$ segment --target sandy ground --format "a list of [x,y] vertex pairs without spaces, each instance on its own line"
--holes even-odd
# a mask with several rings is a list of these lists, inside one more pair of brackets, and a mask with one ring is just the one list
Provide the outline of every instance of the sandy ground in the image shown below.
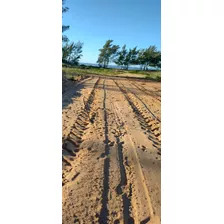
[[126,223],[124,224],[139,223],[160,223],[161,211],[161,137],[160,122],[161,118],[160,111],[160,83],[114,78],[106,78],[90,77],[79,82],[70,84],[64,91],[62,104],[63,110],[63,134],[62,157],[63,162],[62,179],[62,189],[63,199],[62,203],[63,215],[62,219],[63,224],[80,223]]
[[139,74],[134,74],[133,76],[133,73],[122,73],[120,74],[116,74],[116,76],[121,77],[132,77],[141,78],[145,78],[146,76],[147,75]]

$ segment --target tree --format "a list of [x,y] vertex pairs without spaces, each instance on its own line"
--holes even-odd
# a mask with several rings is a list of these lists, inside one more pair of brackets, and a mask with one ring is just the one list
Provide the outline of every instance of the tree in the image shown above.
[[98,57],[97,64],[98,62],[99,66],[103,66],[104,68],[108,67],[109,62],[115,61],[114,60],[117,55],[117,52],[119,48],[119,46],[118,45],[114,45],[112,44],[113,40],[107,40],[105,44],[102,49],[99,49],[100,53]]
[[69,9],[68,7],[64,7],[63,5],[65,4],[65,0],[62,0],[62,14],[63,13],[67,12]]
[[122,48],[117,54],[117,56],[114,61],[116,65],[117,64],[119,67],[120,65],[122,69],[123,68],[125,60],[127,54],[126,43]]
[[155,67],[160,66],[161,62],[161,53],[158,51],[157,50],[156,46],[154,45],[150,46],[148,46],[150,47],[146,49],[145,54],[145,62],[146,66],[150,66]]
[[[82,51],[83,43],[79,42],[76,43],[72,42],[69,43],[69,40],[67,36],[66,35],[62,35],[62,62],[67,63],[69,63],[73,65],[78,65],[80,59],[82,55]],[[68,11],[69,8],[64,6],[63,5],[65,4],[65,0],[62,0],[62,10],[62,14]],[[69,26],[63,25],[62,26],[62,33],[69,29]]]
[[[65,4],[65,0],[62,0],[62,16],[63,14],[64,13],[66,12],[70,9],[68,7],[64,7],[63,5]],[[62,42],[64,43],[69,41],[68,37],[66,35],[62,35]],[[63,25],[62,26],[62,33],[63,33],[70,28],[68,27],[70,26]]]
[[129,70],[128,69],[131,59],[131,55],[132,53],[130,48],[129,51],[128,51],[124,60],[124,63],[125,69]]
[[131,59],[130,64],[135,65],[139,64],[138,63],[138,57],[139,49],[138,51],[136,46],[135,48],[132,49],[131,55]]
[[145,60],[146,62],[145,57],[145,49],[140,49],[138,53],[138,58],[137,59],[138,63],[143,71],[144,68],[145,66]]
[[129,49],[129,51],[126,57],[125,64],[127,71],[128,69],[128,68],[130,64],[135,65],[138,63],[137,58],[139,50],[138,52],[137,47],[132,48],[134,49]]
[[79,42],[76,43],[72,42],[70,43],[66,42],[63,47],[62,50],[62,61],[66,63],[69,63],[73,65],[78,65],[80,59],[82,55],[82,51],[83,43]]
[[127,51],[126,46],[127,45],[124,45],[121,50],[122,51],[118,51],[116,59],[113,61],[119,66],[121,66],[121,68],[124,68],[128,70],[129,65],[131,64],[135,65],[139,62],[137,60],[138,52],[137,47],[133,48],[134,49],[129,49],[129,51]]
[[155,45],[151,45],[146,49],[142,49],[139,51],[137,60],[139,64],[140,64],[142,69],[147,70],[148,66],[150,66],[160,68],[161,66],[161,52],[159,51],[157,51],[157,49]]
[[151,56],[150,61],[150,66],[156,67],[157,68],[161,68],[161,52],[159,51],[154,52]]

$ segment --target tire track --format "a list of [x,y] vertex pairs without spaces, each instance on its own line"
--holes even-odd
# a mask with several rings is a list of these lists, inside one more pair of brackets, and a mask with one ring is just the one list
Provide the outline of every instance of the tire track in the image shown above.
[[[127,157],[125,157],[125,161],[124,163],[127,171],[127,177],[129,188],[129,200],[131,201],[131,205],[128,206],[132,208],[134,217],[129,219],[127,223],[144,223],[142,219],[142,221],[140,221],[140,217],[142,217],[142,214],[146,212],[145,216],[146,215],[148,214],[147,220],[151,219],[153,216],[153,211],[151,203],[151,201],[145,179],[139,160],[136,150],[136,147],[133,142],[129,134],[127,129],[123,126],[124,132],[125,130],[125,134],[123,137],[125,144],[128,149],[127,153]],[[122,115],[115,106],[114,106],[116,113],[120,120],[124,123],[124,119]],[[127,214],[125,217],[127,218]]]
[[133,81],[128,80],[131,86],[132,86],[136,89],[135,90],[133,89],[134,92],[141,98],[142,102],[144,102],[147,106],[148,104],[148,109],[150,106],[152,112],[159,120],[161,123],[161,116],[160,112],[161,108],[161,102],[159,101],[155,98],[150,95],[148,95],[147,96],[146,91],[142,90],[139,86],[141,86],[141,83],[137,83]]
[[123,206],[123,214],[124,224],[130,224],[134,223],[134,220],[130,211],[131,209],[131,198],[132,192],[131,183],[128,183],[128,180],[126,172],[127,166],[127,158],[126,156],[124,161],[124,155],[123,150],[124,152],[123,146],[124,142],[119,138],[125,133],[124,128],[124,123],[120,121],[113,103],[111,101],[111,107],[112,107],[117,128],[119,131],[113,134],[116,140],[118,158],[120,174],[120,182],[116,189],[117,194],[122,196]]
[[104,131],[105,139],[104,141],[105,145],[105,154],[106,158],[104,160],[104,176],[103,185],[102,202],[101,200],[102,206],[99,217],[99,223],[101,223],[103,224],[108,222],[108,219],[109,211],[107,206],[108,202],[109,184],[109,179],[110,163],[110,159],[108,156],[110,152],[109,144],[108,131],[108,124],[106,106],[106,92],[105,85],[105,81],[104,79],[103,86],[104,94],[103,105],[104,115],[105,133]]
[[[142,100],[132,91],[127,87],[124,86],[122,82],[123,90],[124,88],[128,89],[128,94],[126,90],[125,92],[130,96],[131,101],[132,99],[133,106],[137,108],[137,113],[140,114],[140,118],[139,116],[138,119],[143,128],[149,131],[149,139],[153,142],[153,146],[159,150],[160,152],[161,150],[161,145],[160,147],[161,137],[161,129],[160,131],[161,126],[161,124],[160,126],[161,120],[157,117],[156,117]],[[148,113],[147,112],[152,115],[151,120],[148,116]],[[134,98],[136,98],[140,101],[140,105],[139,102]]]
[[[74,119],[75,121],[77,117],[82,111],[82,107],[83,107],[85,103],[83,99],[85,96],[89,96],[89,95],[95,84],[97,79],[93,79],[89,78],[85,80],[84,79],[82,83],[87,83],[85,84],[78,83],[71,86],[69,90],[70,94],[69,96],[62,96],[62,109],[63,107],[62,114],[62,119],[63,127],[62,125],[63,138],[64,138],[69,134],[71,127],[74,123]],[[87,88],[85,88],[85,85],[87,85]]]
[[[125,87],[126,88],[127,88],[129,92],[133,94],[144,106],[147,111],[158,121],[161,122],[161,121],[148,107],[139,96],[130,89],[131,88]],[[124,87],[123,83],[121,83],[123,86]],[[136,84],[135,86],[137,87]]]
[[[70,90],[63,93],[63,99],[66,100],[67,98],[71,98],[76,92],[76,90],[77,89],[74,88],[70,89]],[[74,87],[77,87],[84,83],[93,79],[93,77],[88,77],[84,79],[78,82],[79,83],[74,83]]]
[[[122,199],[123,221],[124,224],[129,224],[134,223],[134,219],[132,218],[132,214],[130,213],[131,207],[131,199],[130,199],[132,191],[131,187],[128,188],[126,171],[125,166],[123,151],[123,146],[124,142],[121,139],[122,134],[122,129],[123,124],[119,122],[119,119],[111,101],[111,113],[107,112],[108,104],[106,106],[107,95],[106,84],[105,86],[105,79],[103,85],[104,94],[103,107],[104,112],[105,134],[104,132],[105,137],[104,144],[105,142],[104,176],[103,185],[102,202],[102,206],[101,211],[99,217],[99,223],[111,223],[113,214],[119,214],[121,208],[116,207],[112,208],[114,210],[109,211],[109,205],[114,199],[118,202],[120,197]],[[112,149],[116,150],[118,163],[117,171],[120,173],[120,181],[114,189],[117,195],[117,197],[113,199],[109,196],[113,190],[112,184],[114,187],[114,183],[111,183],[110,174],[114,170],[111,166],[112,160],[116,158],[112,156],[110,150]],[[111,132],[114,135],[110,135],[109,130],[109,124],[108,115],[114,118],[115,123]],[[119,218],[113,222],[116,223],[120,223]],[[116,144],[113,148],[113,140],[115,139]],[[119,131],[113,131],[117,129]],[[109,220],[109,214],[111,217]]]
[[160,122],[153,117],[150,118],[147,113],[147,111],[142,110],[142,107],[138,104],[131,94],[126,91],[124,86],[121,82],[122,87],[115,81],[114,81],[117,86],[124,95],[130,106],[132,107],[133,111],[137,116],[137,118],[143,130],[147,130],[146,131],[148,134],[148,138],[153,142],[153,146],[159,150],[160,152],[161,150],[161,145],[160,140],[161,136],[160,131]]
[[161,103],[161,97],[157,95],[152,91],[148,90],[144,87],[141,85],[137,86],[139,85],[137,85],[133,82],[130,83],[132,84],[137,88],[143,92],[147,95],[148,95],[154,99],[155,99]]
[[[103,105],[104,93],[101,87],[103,86],[103,80],[101,79],[97,86],[95,93],[96,95],[91,107],[91,112],[96,113],[93,123],[89,123],[88,130],[84,132],[80,146],[80,151],[76,155],[75,161],[72,164],[72,169],[67,176],[68,182],[63,188],[63,224],[74,223],[99,223],[99,218],[102,207],[102,196],[104,185],[104,163],[105,155],[104,130],[105,132],[104,123],[104,110]],[[110,219],[110,214],[108,216]]]
[[[91,82],[91,88],[81,92],[89,98],[80,97],[84,105],[79,111],[73,122],[70,122],[66,132],[67,137],[63,139],[63,148],[62,152],[63,168],[63,223],[100,223],[104,224],[111,223],[115,224],[122,223],[126,224],[141,223],[153,223],[157,214],[157,197],[154,192],[157,179],[152,178],[155,166],[149,165],[155,162],[154,154],[151,156],[150,152],[157,154],[157,152],[152,146],[151,141],[155,141],[159,148],[160,142],[153,131],[156,124],[160,122],[151,114],[140,100],[138,95],[141,91],[135,91],[136,95],[132,92],[121,82],[114,80],[100,78],[95,82]],[[148,148],[146,153],[136,148],[142,144]],[[72,106],[75,110],[75,103],[83,105],[76,101]],[[152,140],[148,141],[147,137]]]
[[[63,141],[62,148],[62,161],[65,163],[63,164],[69,166],[71,165],[71,161],[73,161],[75,156],[76,156],[76,153],[80,150],[79,147],[82,142],[82,138],[86,129],[88,129],[87,125],[91,122],[93,115],[94,117],[94,113],[91,109],[91,107],[95,98],[95,90],[97,87],[100,80],[100,78],[98,78],[94,85],[92,90],[88,97],[87,101],[84,104],[84,108],[81,109],[81,111],[77,117],[71,129],[70,128],[70,132],[67,137],[67,138],[61,140]],[[66,178],[64,172],[63,175],[63,186],[66,182]]]

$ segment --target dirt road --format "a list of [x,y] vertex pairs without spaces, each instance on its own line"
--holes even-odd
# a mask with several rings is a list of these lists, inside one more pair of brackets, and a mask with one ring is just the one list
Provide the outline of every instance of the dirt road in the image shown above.
[[161,121],[160,108],[160,83],[123,79],[119,79],[91,77],[69,86],[63,94],[63,139],[62,152],[63,168],[62,185],[63,200],[62,204],[63,212],[63,224],[78,223],[123,223],[127,224],[136,223],[160,223],[161,209],[160,201],[161,199],[161,135],[160,125]]

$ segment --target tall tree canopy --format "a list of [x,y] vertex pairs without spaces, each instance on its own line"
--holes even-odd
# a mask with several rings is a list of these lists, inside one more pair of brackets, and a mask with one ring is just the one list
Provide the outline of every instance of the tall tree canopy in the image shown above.
[[117,54],[117,56],[114,61],[119,67],[120,65],[122,69],[125,64],[125,61],[127,54],[128,53],[126,47],[126,43],[125,46],[124,44],[122,48]]
[[118,52],[119,47],[118,45],[114,45],[112,44],[113,40],[107,40],[102,49],[99,49],[100,52],[97,62],[100,66],[103,66],[104,68],[108,67],[109,62],[112,62],[116,56],[117,54],[117,50]]
[[[69,40],[67,36],[66,35],[62,35],[62,62],[67,63],[74,65],[78,65],[80,59],[82,55],[82,51],[83,43],[79,42],[75,43],[73,42],[69,42]],[[68,11],[69,8],[64,6],[65,2],[65,0],[62,0],[62,14]],[[69,29],[69,26],[62,25],[62,33]]]
[[128,69],[128,68],[130,64],[135,65],[139,64],[138,63],[137,59],[138,57],[138,52],[137,47],[136,47],[132,49],[129,49],[127,52],[126,46],[125,44],[119,52],[118,50],[117,56],[114,61],[119,67],[120,65],[122,69],[123,68]]
[[156,46],[151,44],[148,48],[144,49],[137,49],[137,47],[127,50],[126,45],[125,43],[121,49],[120,49],[119,45],[115,45],[113,44],[113,40],[107,40],[102,49],[99,49],[100,52],[98,58],[97,63],[105,68],[108,67],[109,62],[113,62],[117,65],[124,69],[128,69],[130,65],[140,65],[141,69],[147,70],[149,66],[157,68],[161,68],[161,52],[157,50]]
[[[69,8],[64,6],[65,2],[65,0],[62,0],[62,15],[63,17],[63,13],[67,12],[69,9]],[[66,25],[62,25],[62,32],[63,34],[66,30],[70,29],[69,28],[68,24],[66,27]],[[62,35],[62,41],[64,42],[68,42],[69,40],[66,35]]]
[[160,68],[161,66],[161,52],[157,50],[156,46],[155,45],[151,45],[146,49],[142,49],[139,51],[137,60],[139,65],[141,65],[141,68],[145,70],[146,70],[148,66],[157,67],[155,68]]
[[69,63],[73,65],[78,65],[80,59],[82,55],[82,51],[83,43],[79,42],[76,43],[72,42],[70,43],[66,42],[63,47],[62,50],[62,61],[66,63]]
[[159,68],[161,68],[161,52],[157,50],[156,46],[154,45],[152,45],[145,49],[140,49],[138,55],[137,61],[139,65],[140,65],[142,69],[146,70],[149,66]]
[[132,49],[129,49],[128,54],[127,54],[125,59],[124,61],[125,69],[129,70],[128,69],[130,64],[135,65],[137,64],[137,60],[138,52],[137,47],[136,47]]

